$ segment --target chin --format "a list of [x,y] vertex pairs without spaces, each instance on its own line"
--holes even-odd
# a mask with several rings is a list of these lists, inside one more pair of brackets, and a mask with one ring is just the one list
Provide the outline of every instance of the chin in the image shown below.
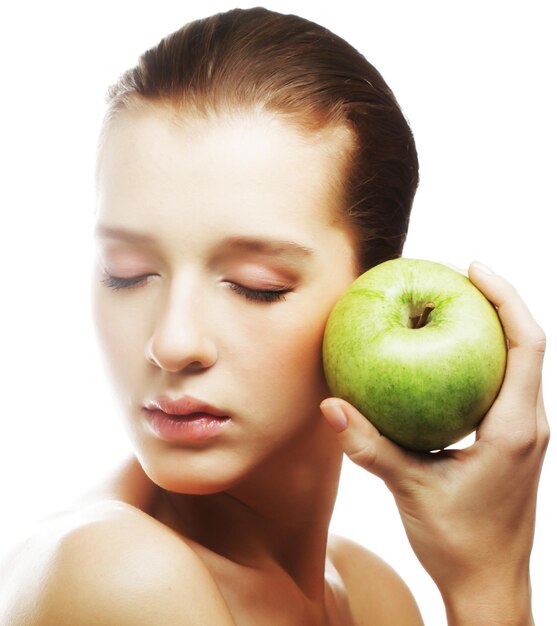
[[138,454],[137,458],[146,474],[153,483],[164,490],[187,495],[209,495],[226,491],[239,483],[242,479],[230,471],[231,463],[215,460],[211,461],[205,458],[192,459],[190,455],[180,451],[179,459],[175,453],[164,459],[152,459]]

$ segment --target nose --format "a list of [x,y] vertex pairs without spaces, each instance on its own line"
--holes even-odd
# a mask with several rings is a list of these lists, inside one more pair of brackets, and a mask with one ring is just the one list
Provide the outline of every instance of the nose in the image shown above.
[[146,346],[146,357],[149,362],[162,369],[173,372],[178,372],[183,370],[198,371],[211,367],[217,360],[217,347],[209,329],[210,325],[204,315],[200,304],[192,297],[181,298],[188,301],[184,303],[169,302],[156,321],[154,330],[149,339]]

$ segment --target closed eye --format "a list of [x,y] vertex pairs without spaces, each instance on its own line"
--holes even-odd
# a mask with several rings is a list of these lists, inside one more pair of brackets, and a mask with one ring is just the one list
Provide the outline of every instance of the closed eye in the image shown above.
[[110,275],[106,274],[104,278],[100,282],[107,287],[111,289],[116,291],[124,289],[130,289],[134,287],[138,286],[147,281],[149,275],[145,275],[131,278],[123,278]]
[[282,289],[265,290],[251,289],[237,283],[229,282],[230,288],[237,293],[243,296],[250,301],[267,303],[276,302],[280,300],[285,300],[285,294],[292,290],[288,288]]

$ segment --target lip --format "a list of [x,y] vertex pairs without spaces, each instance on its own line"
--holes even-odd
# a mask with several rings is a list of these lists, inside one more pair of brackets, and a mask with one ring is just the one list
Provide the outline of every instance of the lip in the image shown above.
[[146,403],[145,408],[149,410],[159,410],[169,415],[180,416],[185,416],[200,413],[211,415],[215,417],[229,417],[226,413],[210,405],[191,396],[186,396],[173,400],[164,396],[159,396]]
[[158,438],[168,442],[187,444],[201,443],[217,436],[230,424],[230,416],[213,406],[189,396],[174,400],[164,397],[158,397],[146,403],[144,407],[144,411],[147,423],[152,433]]

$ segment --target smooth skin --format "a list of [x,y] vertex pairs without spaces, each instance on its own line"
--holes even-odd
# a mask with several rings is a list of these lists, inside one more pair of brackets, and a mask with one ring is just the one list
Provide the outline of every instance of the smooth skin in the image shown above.
[[[102,155],[97,216],[99,259],[93,274],[95,322],[136,456],[72,511],[51,518],[17,550],[3,571],[0,625],[67,625],[325,626],[420,625],[422,618],[406,585],[391,568],[366,549],[327,532],[335,501],[343,452],[383,480],[393,492],[413,548],[444,596],[450,624],[526,624],[529,613],[528,558],[532,542],[536,486],[548,435],[540,394],[543,335],[508,282],[473,265],[469,276],[498,307],[511,346],[507,376],[502,392],[480,431],[478,442],[467,450],[434,456],[409,454],[378,435],[364,417],[341,400],[329,398],[321,366],[321,340],[329,311],[356,274],[352,237],[337,218],[336,171],[349,138],[341,128],[310,137],[272,115],[254,111],[206,119],[190,117],[186,123],[164,108],[127,111],[112,129]],[[227,411],[231,426],[209,442],[181,445],[161,440],[146,426],[143,404],[160,393],[175,397],[188,394]],[[118,289],[106,285],[107,273],[127,280],[142,278],[135,286]],[[133,240],[106,228],[126,228],[144,236]]]

